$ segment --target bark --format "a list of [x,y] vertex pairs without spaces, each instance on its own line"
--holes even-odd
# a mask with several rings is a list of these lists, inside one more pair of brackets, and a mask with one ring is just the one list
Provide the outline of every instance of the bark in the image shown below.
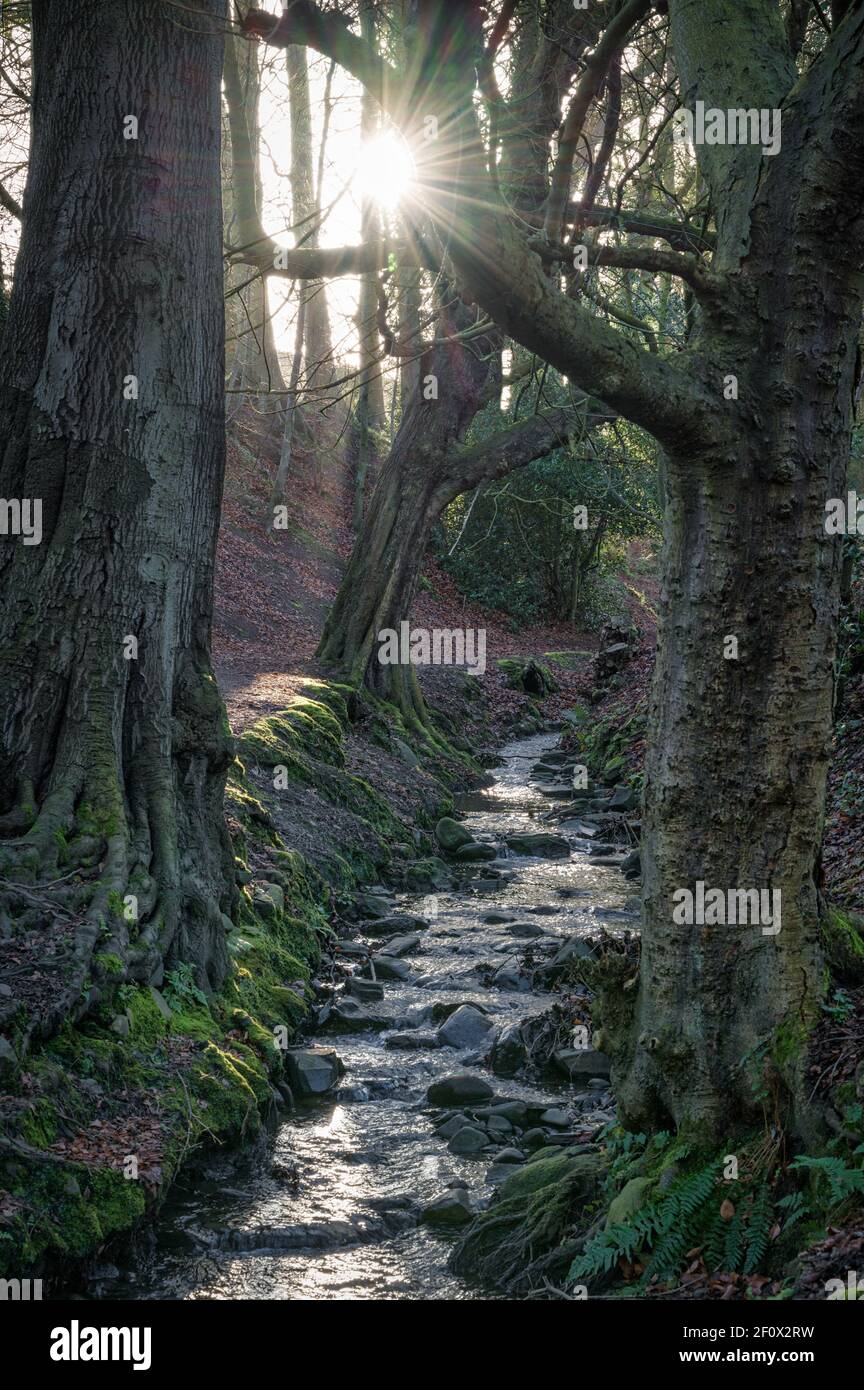
[[[730,1133],[768,1112],[807,1135],[805,1040],[816,1019],[823,987],[817,873],[830,742],[841,544],[824,533],[825,500],[844,496],[853,408],[855,352],[864,287],[862,210],[846,209],[842,238],[826,254],[824,234],[833,216],[829,173],[843,155],[845,179],[860,183],[864,162],[850,135],[864,114],[862,22],[856,35],[849,29],[784,109],[783,144],[745,218],[740,209],[721,219],[727,257],[747,247],[734,288],[739,307],[734,327],[708,322],[698,348],[739,375],[739,399],[714,447],[701,453],[670,452],[661,627],[650,717],[643,826],[644,917],[641,986],[618,1089],[627,1123],[687,1123],[710,1135]],[[683,927],[671,921],[671,894],[700,880],[714,887],[780,890],[782,929],[773,937],[754,927]],[[722,643],[727,633],[739,637],[739,660],[722,660]]]
[[[106,7],[95,0],[76,0],[74,10],[40,0],[33,4],[35,83],[32,149],[22,238],[0,363],[0,494],[43,499],[43,539],[32,547],[7,537],[0,551],[0,836],[4,911],[20,914],[22,878],[40,894],[31,925],[68,953],[64,983],[45,1012],[30,1011],[26,1032],[48,1033],[65,1018],[80,1016],[100,995],[105,957],[118,957],[123,978],[159,981],[165,960],[192,960],[202,986],[217,986],[227,965],[221,912],[233,904],[233,862],[221,805],[232,743],[210,666],[213,565],[224,464],[224,407],[220,176],[220,87],[224,4],[215,0],[185,11],[182,25],[170,9],[132,0]],[[68,880],[76,864],[93,865],[97,877],[80,888]],[[139,116],[138,140],[123,140],[123,113]],[[117,901],[128,893],[137,899],[138,919],[127,921]],[[138,399],[123,397],[131,376],[137,377]],[[63,874],[65,885],[37,888]]]
[[[373,650],[377,631],[400,620],[410,609],[429,529],[445,504],[441,499],[442,465],[455,442],[462,439],[482,400],[490,368],[488,362],[457,347],[438,345],[424,356],[418,381],[371,497],[366,518],[323,633],[318,655],[359,682],[365,680],[376,693],[403,703],[410,716],[423,718],[419,691],[403,689],[401,668],[378,665]],[[440,338],[472,321],[471,312],[461,307],[442,310],[435,335]],[[422,379],[431,376],[437,381],[437,394],[427,399]],[[393,679],[401,686],[394,691]]]
[[[230,196],[225,200],[231,209],[227,240],[230,246],[252,247],[262,244],[259,103],[260,77],[257,55],[252,47],[239,38],[229,34],[226,40],[223,77],[230,139]],[[261,274],[228,298],[231,365],[230,385],[233,390],[254,394],[282,390],[284,386],[274,337],[266,275]],[[230,267],[227,283],[231,289],[250,279],[243,271]]]
[[[366,481],[373,450],[370,430],[381,430],[385,422],[382,367],[379,361],[380,347],[377,323],[377,278],[374,272],[368,272],[361,277],[356,321],[360,372],[347,444],[348,465],[354,479],[353,527],[356,535],[361,533],[366,496]],[[361,212],[361,237],[364,244],[373,244],[380,239],[381,229],[378,211],[371,197],[363,197]],[[361,117],[361,135],[364,142],[373,140],[379,124],[379,108],[368,89],[363,88]],[[375,49],[375,15],[373,5],[365,0],[360,9],[361,32],[364,42]]]
[[[291,174],[292,212],[295,240],[312,249],[316,248],[318,239],[317,221],[320,215],[321,197],[320,181],[316,190],[313,169],[312,127],[310,104],[307,52],[305,48],[291,45],[286,53],[291,122]],[[300,287],[305,300],[304,352],[309,383],[322,384],[330,370],[332,342],[325,282],[313,281]]]

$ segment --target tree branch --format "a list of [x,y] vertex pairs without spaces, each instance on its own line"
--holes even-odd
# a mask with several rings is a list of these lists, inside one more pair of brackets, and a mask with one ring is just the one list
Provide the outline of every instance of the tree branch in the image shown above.
[[565,119],[553,172],[544,229],[549,241],[561,241],[573,165],[580,137],[589,108],[599,92],[611,62],[624,44],[628,35],[650,9],[651,0],[628,0],[610,22],[593,52],[588,59]]

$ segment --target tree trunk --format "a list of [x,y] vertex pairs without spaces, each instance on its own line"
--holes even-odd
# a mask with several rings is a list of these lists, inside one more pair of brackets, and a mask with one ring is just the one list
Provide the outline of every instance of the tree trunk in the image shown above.
[[[396,627],[410,610],[430,528],[451,497],[448,457],[471,423],[483,397],[490,370],[489,363],[457,346],[438,346],[425,355],[420,375],[370,500],[367,514],[319,646],[319,655],[383,697],[394,699],[409,711],[416,711],[419,696],[414,678],[406,694],[401,667],[379,665],[374,648],[378,630]],[[441,312],[435,334],[440,339],[471,322],[474,316],[462,306]],[[431,377],[435,385],[424,391],[422,378]]]
[[[856,151],[846,179],[863,160],[849,133],[860,119],[860,76],[855,102],[836,98],[844,68],[854,82],[854,63],[861,64],[860,30],[849,28],[784,113],[782,150],[770,163],[747,216],[738,208],[720,221],[723,260],[746,238],[747,254],[730,283],[722,315],[706,314],[699,345],[701,362],[714,364],[706,383],[716,392],[734,374],[739,388],[713,446],[695,452],[668,450],[664,582],[648,737],[643,822],[644,911],[640,987],[633,1028],[616,1084],[627,1124],[685,1124],[706,1137],[734,1134],[765,1114],[806,1136],[814,1121],[807,1104],[806,1045],[824,990],[816,877],[831,735],[842,543],[825,532],[826,501],[845,496],[862,294],[860,211],[830,255],[825,255],[826,180],[837,150]],[[673,893],[702,881],[708,889],[780,892],[780,925],[683,925],[672,918]],[[717,161],[741,162],[746,150],[710,150]],[[705,19],[695,10],[686,17],[698,27]]]
[[[289,88],[292,162],[291,168],[292,214],[295,244],[313,248],[318,245],[317,219],[320,213],[321,189],[314,187],[312,135],[307,52],[306,48],[292,45],[285,51]],[[331,372],[332,342],[325,282],[320,281],[301,282],[300,292],[305,298],[304,350],[307,379],[310,384],[321,385]]]
[[[230,34],[225,43],[224,83],[230,141],[230,182],[226,202],[231,211],[225,239],[233,246],[249,246],[262,236],[261,222],[260,133],[258,112],[260,85],[258,58],[255,46]],[[230,350],[232,357],[230,384],[233,391],[257,394],[282,390],[284,386],[275,342],[266,275],[262,274],[228,299]],[[250,279],[246,265],[230,267],[227,279],[229,289]]]
[[[166,959],[192,960],[202,986],[216,986],[227,968],[223,921],[233,901],[233,861],[221,803],[233,746],[210,666],[213,567],[224,466],[224,406],[220,180],[220,89],[224,3],[212,0],[183,14],[136,0],[105,6],[96,0],[77,0],[73,14],[48,0],[33,3],[35,86],[32,147],[23,232],[0,368],[0,494],[42,500],[44,538],[35,546],[7,537],[0,552],[0,686],[3,692],[0,755],[0,851],[3,910],[44,934],[46,954],[67,954],[66,979],[49,1005],[28,1012],[26,1031],[46,1033],[98,1000],[104,979],[159,980]],[[43,888],[35,909],[14,884],[49,882],[62,874],[66,883]],[[75,866],[93,866],[97,877],[80,888],[68,880]],[[137,139],[124,139],[124,113],[138,117]],[[4,1017],[16,1012],[15,999],[4,1001]]]

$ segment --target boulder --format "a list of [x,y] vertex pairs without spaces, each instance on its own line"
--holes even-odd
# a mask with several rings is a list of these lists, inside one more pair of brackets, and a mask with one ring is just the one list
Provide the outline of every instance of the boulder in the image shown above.
[[493,974],[492,983],[495,988],[506,991],[526,992],[530,987],[530,981],[522,973],[518,962],[512,959],[504,962]]
[[418,1031],[394,1032],[385,1037],[385,1046],[392,1049],[403,1050],[423,1050],[434,1049],[440,1046],[438,1036],[434,1033]]
[[406,962],[385,954],[375,955],[374,962],[375,977],[385,980],[407,981],[411,979],[412,972]]
[[638,793],[631,787],[619,786],[614,789],[608,803],[608,810],[622,812],[635,809],[638,804]]
[[565,837],[545,832],[535,832],[506,837],[506,844],[513,853],[547,858],[566,857],[570,855],[570,846],[568,841]]
[[358,930],[365,935],[385,936],[427,929],[430,923],[427,918],[407,913],[392,913],[380,918],[363,922],[359,925]]
[[453,853],[462,846],[471,842],[473,838],[469,831],[460,822],[450,817],[442,817],[437,823],[435,829],[435,835],[439,845],[445,852]]
[[488,1042],[495,1026],[489,1017],[469,1004],[465,1004],[456,1009],[438,1029],[438,1038],[443,1046],[458,1048],[478,1048]]
[[494,1094],[491,1086],[482,1078],[469,1073],[458,1073],[435,1082],[427,1089],[427,1101],[434,1106],[441,1107],[469,1105],[473,1102],[488,1100]]
[[344,997],[330,1009],[326,1019],[322,1019],[322,1026],[334,1031],[349,1032],[360,1032],[370,1030],[382,1030],[392,1027],[393,1019],[369,1011],[354,998]]
[[527,1059],[527,1051],[521,1028],[521,1023],[511,1022],[504,1027],[496,1039],[491,1052],[490,1065],[494,1074],[506,1077],[514,1075]]
[[452,879],[448,866],[440,859],[434,858],[415,861],[407,866],[405,872],[406,887],[410,890],[418,892],[433,892],[438,889],[445,889],[451,887]]
[[605,1224],[607,1230],[628,1220],[645,1204],[654,1181],[651,1177],[640,1176],[629,1180],[610,1204]]
[[275,919],[284,909],[284,891],[278,884],[266,882],[255,887],[253,893],[253,904],[260,915],[270,920]]
[[[382,949],[382,955],[388,956],[388,959],[397,958],[415,951],[420,944],[420,937],[415,933],[402,936],[395,936],[387,942],[386,947]],[[380,958],[376,954],[375,961]]]
[[344,1065],[335,1051],[321,1047],[290,1049],[286,1054],[286,1064],[289,1082],[293,1093],[298,1097],[323,1094],[332,1089],[345,1071]]
[[459,1155],[471,1155],[480,1153],[489,1143],[489,1137],[485,1131],[471,1125],[466,1124],[455,1133],[449,1142],[448,1148],[451,1153]]
[[463,1188],[455,1188],[442,1194],[422,1210],[420,1217],[421,1222],[437,1227],[451,1228],[463,1226],[471,1222],[474,1212],[468,1193]]
[[611,1060],[604,1054],[593,1047],[582,1049],[565,1048],[553,1052],[553,1064],[575,1083],[581,1081],[586,1082],[593,1078],[609,1077],[611,1068]]
[[382,1000],[384,996],[384,987],[382,983],[376,980],[366,979],[359,976],[353,976],[347,983],[346,989],[351,996],[361,1002],[376,1002]]
[[494,846],[472,840],[467,843],[462,844],[459,849],[455,851],[455,858],[460,862],[484,862],[494,860],[497,856],[497,852]]
[[537,923],[516,922],[507,924],[505,928],[506,933],[517,938],[534,938],[543,936],[545,933],[544,927]]

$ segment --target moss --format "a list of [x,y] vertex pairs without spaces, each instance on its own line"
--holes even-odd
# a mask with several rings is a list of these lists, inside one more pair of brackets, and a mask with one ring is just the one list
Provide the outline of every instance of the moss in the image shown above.
[[55,1105],[46,1097],[40,1097],[23,1111],[19,1119],[18,1126],[22,1139],[35,1148],[46,1149],[58,1137],[59,1119]]
[[572,1256],[572,1229],[580,1214],[597,1194],[605,1160],[597,1154],[576,1155],[557,1152],[524,1165],[503,1182],[487,1211],[481,1213],[467,1229],[451,1257],[450,1266],[457,1274],[514,1293],[529,1288],[535,1279],[542,1280],[552,1269],[565,1270]]
[[864,983],[864,939],[857,924],[839,908],[829,905],[821,920],[820,926],[825,953],[832,976],[839,983],[856,985]]

